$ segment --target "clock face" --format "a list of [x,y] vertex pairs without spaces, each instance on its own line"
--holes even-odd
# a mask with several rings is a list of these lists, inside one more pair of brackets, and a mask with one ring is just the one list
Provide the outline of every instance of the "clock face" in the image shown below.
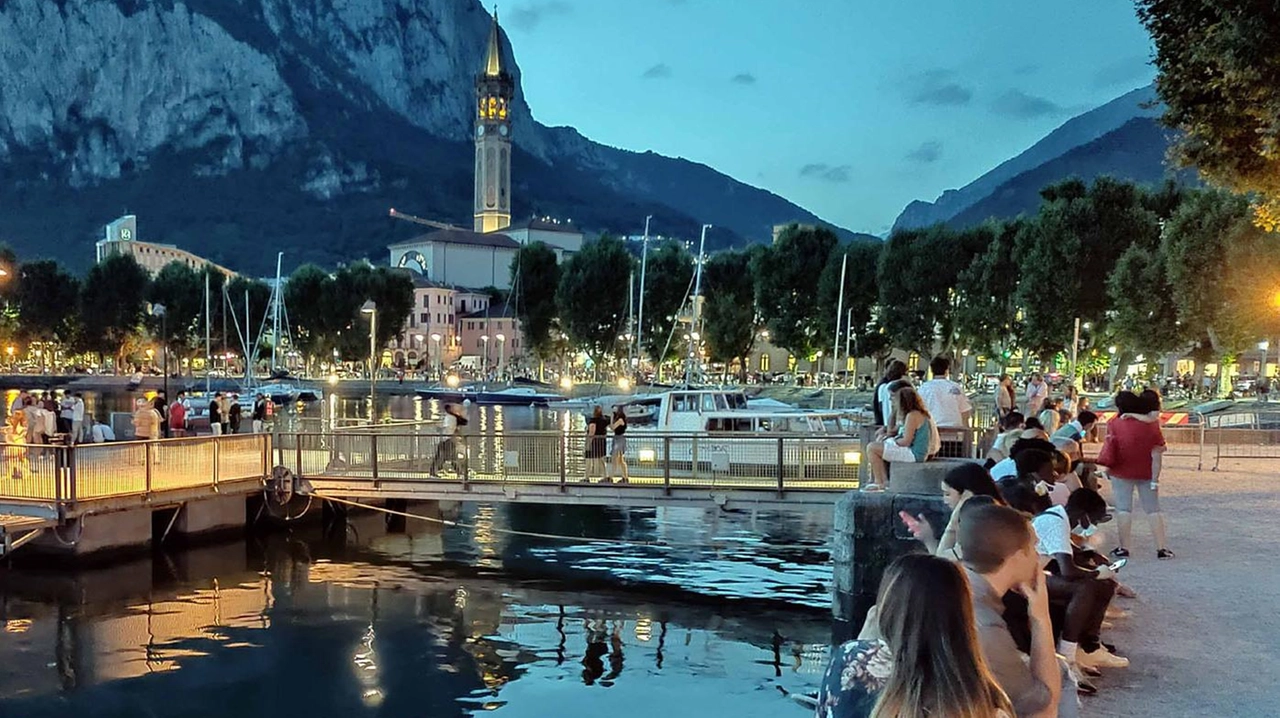
[[478,125],[476,131],[477,137],[481,137],[484,135],[485,129],[483,125]]
[[507,125],[501,125],[499,128],[500,136],[506,137],[509,131]]

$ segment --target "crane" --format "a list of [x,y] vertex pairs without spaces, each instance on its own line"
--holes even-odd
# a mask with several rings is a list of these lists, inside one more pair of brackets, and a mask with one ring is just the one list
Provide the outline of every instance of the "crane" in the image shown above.
[[398,211],[394,208],[390,208],[389,213],[390,217],[442,230],[460,230],[467,231],[464,228],[449,224],[426,219]]

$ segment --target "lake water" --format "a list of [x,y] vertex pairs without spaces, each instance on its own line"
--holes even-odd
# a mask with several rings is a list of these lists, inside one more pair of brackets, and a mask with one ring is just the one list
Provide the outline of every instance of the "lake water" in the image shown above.
[[[828,592],[830,512],[728,512],[713,508],[644,509],[465,504],[454,506],[423,504],[409,510],[437,521],[389,522],[380,514],[359,514],[346,527],[327,532],[318,525],[211,547],[158,551],[151,559],[78,573],[0,570],[0,716],[20,718],[75,715],[90,718],[137,716],[272,718],[284,716],[460,716],[492,711],[501,716],[608,716],[622,718],[661,715],[806,716],[808,712],[783,693],[814,691],[825,664],[831,633]],[[474,415],[487,426],[556,429],[578,420],[550,410],[484,407]],[[378,412],[409,419],[438,412],[439,406],[405,397],[388,401]],[[332,399],[303,411],[355,415],[367,406],[359,399]],[[100,413],[128,403],[128,396],[91,397]],[[603,539],[605,544],[529,537],[520,531]]]

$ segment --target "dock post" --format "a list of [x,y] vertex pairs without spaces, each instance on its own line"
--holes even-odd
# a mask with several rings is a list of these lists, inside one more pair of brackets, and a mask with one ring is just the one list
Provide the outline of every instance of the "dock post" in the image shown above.
[[664,495],[671,496],[671,436],[663,436],[664,456],[664,464],[663,468],[664,482]]
[[784,437],[778,437],[777,442],[776,491],[778,499],[784,498],[785,487],[784,480]]
[[567,469],[567,437],[562,437],[557,443],[558,449],[560,488],[562,493],[566,493]]
[[[152,446],[150,441],[144,441],[144,463],[145,485],[145,493],[149,498],[152,493],[153,480],[152,473]],[[215,461],[215,477],[216,475],[216,459]]]
[[377,433],[370,433],[369,438],[371,469],[371,474],[375,487],[377,487],[378,481],[378,462],[377,437]]

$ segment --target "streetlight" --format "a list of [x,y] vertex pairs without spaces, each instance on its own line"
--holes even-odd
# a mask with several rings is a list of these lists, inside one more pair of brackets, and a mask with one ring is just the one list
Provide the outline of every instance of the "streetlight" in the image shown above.
[[168,395],[168,381],[169,375],[167,363],[168,351],[167,318],[167,312],[166,307],[162,304],[151,304],[151,315],[158,316],[161,320],[161,337],[163,357],[162,363],[163,381],[163,390],[166,407],[164,411],[165,427],[164,435],[169,437],[170,433],[168,425],[167,409]]
[[435,344],[436,368],[435,376],[438,381],[441,373],[442,363],[442,357],[440,344],[442,337],[440,333],[433,333],[429,336],[434,344]]
[[495,336],[498,342],[499,354],[499,359],[497,368],[500,378],[503,374],[504,370],[505,348],[505,334],[500,333]]
[[482,361],[482,377],[487,377],[488,367],[488,342],[490,337],[486,334],[481,336],[483,352]]
[[369,360],[370,382],[370,403],[369,422],[374,423],[374,408],[376,404],[376,319],[377,304],[372,300],[367,300],[362,306],[360,312],[370,315],[370,349]]

